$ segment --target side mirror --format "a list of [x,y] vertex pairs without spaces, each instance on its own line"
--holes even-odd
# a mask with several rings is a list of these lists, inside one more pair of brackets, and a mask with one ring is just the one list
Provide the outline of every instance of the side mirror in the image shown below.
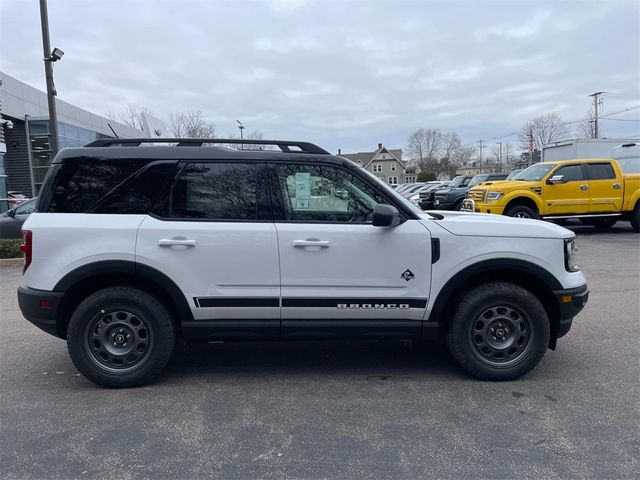
[[547,181],[548,184],[560,184],[565,183],[564,175],[552,175]]
[[397,209],[393,206],[384,204],[377,204],[373,211],[372,222],[373,226],[380,227],[393,227],[399,224],[399,213]]
[[16,218],[15,217],[16,212],[15,209],[12,209],[7,211],[7,215],[12,218]]

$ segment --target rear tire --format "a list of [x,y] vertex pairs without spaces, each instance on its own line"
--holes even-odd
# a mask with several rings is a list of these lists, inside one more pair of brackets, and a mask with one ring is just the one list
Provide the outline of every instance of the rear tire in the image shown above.
[[176,329],[167,309],[157,298],[144,291],[127,286],[105,288],[96,292],[81,302],[72,315],[67,332],[67,344],[69,353],[74,364],[81,373],[90,380],[105,387],[116,388],[140,386],[148,383],[158,376],[169,362],[175,343]]
[[533,209],[527,206],[523,205],[516,205],[511,207],[510,207],[505,211],[505,215],[511,217],[529,219],[539,219],[538,213]]
[[617,223],[618,219],[617,217],[596,217],[594,218],[580,218],[580,221],[583,225],[592,226],[599,230],[606,230],[610,228]]
[[550,327],[546,311],[538,299],[529,291],[514,284],[503,282],[491,282],[477,287],[465,294],[455,307],[447,335],[448,345],[451,353],[463,369],[475,377],[484,380],[513,380],[527,373],[535,367],[543,357],[549,343]]
[[635,206],[633,212],[632,212],[630,221],[633,231],[637,233],[640,233],[640,201],[638,201]]

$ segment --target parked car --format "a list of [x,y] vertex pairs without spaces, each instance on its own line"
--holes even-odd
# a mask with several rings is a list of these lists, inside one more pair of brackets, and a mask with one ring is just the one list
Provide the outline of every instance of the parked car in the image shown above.
[[479,174],[472,177],[465,184],[464,180],[461,185],[454,188],[452,187],[436,191],[434,198],[434,209],[445,210],[460,210],[462,203],[466,196],[468,191],[472,186],[489,181],[502,180],[506,179],[507,174],[491,173],[493,174]]
[[[583,224],[593,226],[600,229],[608,229],[619,220],[629,220],[634,231],[640,232],[640,173],[626,173],[622,169],[615,159],[577,159],[561,161],[536,163],[521,172],[510,181],[479,185],[469,190],[463,209],[483,213],[503,214],[514,217],[553,220],[557,221],[577,217]],[[634,159],[629,159],[629,171],[640,172],[640,158],[637,158],[633,167]]]
[[[574,232],[549,223],[487,215],[480,223],[470,214],[423,212],[370,172],[307,142],[254,140],[150,138],[99,140],[81,148],[64,148],[56,155],[39,193],[36,210],[23,225],[24,278],[17,299],[24,317],[46,332],[66,340],[71,359],[82,375],[107,388],[143,385],[157,377],[167,365],[177,341],[337,339],[446,339],[453,356],[470,375],[487,380],[510,380],[528,373],[569,329],[588,299],[586,279],[574,260]],[[281,151],[235,151],[202,144],[271,144]],[[335,195],[338,188],[346,190],[348,200]],[[550,372],[561,369],[560,356]],[[40,348],[56,348],[49,341]],[[91,189],[75,188],[90,183]]]
[[0,238],[5,239],[17,239],[22,238],[21,227],[30,214],[34,211],[36,203],[36,198],[32,198],[5,212],[0,215]]
[[412,196],[408,197],[409,201],[410,201],[415,205],[419,205],[420,201],[420,195],[425,192],[433,188],[442,188],[445,182],[439,181],[429,181],[424,184],[421,188],[413,192]]
[[434,196],[436,191],[449,186],[452,181],[444,181],[439,184],[431,185],[430,187],[423,190],[419,193],[419,202],[418,204],[422,210],[429,210],[433,209],[434,205]]
[[406,198],[410,197],[424,186],[426,184],[423,182],[417,182],[410,187],[399,193]]

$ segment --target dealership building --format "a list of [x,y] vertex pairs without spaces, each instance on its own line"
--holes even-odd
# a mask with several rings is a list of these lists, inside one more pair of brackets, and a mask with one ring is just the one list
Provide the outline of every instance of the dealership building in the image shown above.
[[[36,195],[49,168],[52,158],[50,143],[47,94],[0,71],[0,198],[6,198],[7,191],[18,191],[29,197]],[[56,98],[56,103],[59,135],[59,148],[78,147],[98,139],[121,138],[150,137],[147,133],[85,110]],[[149,128],[145,131],[154,131],[153,136],[162,136],[162,132],[157,128],[158,120],[153,118],[145,119],[145,125],[154,124],[154,129]],[[121,106],[114,106],[116,110]]]

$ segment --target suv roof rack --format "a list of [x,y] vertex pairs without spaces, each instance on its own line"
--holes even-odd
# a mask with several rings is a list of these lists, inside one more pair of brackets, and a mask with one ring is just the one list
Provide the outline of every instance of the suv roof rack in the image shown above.
[[201,146],[204,144],[228,144],[251,145],[274,145],[280,148],[283,153],[300,153],[330,155],[327,151],[314,144],[306,142],[270,140],[238,139],[204,138],[129,138],[121,139],[106,139],[93,141],[85,146],[88,147],[107,147],[115,145],[126,146],[139,146],[146,143],[174,143],[178,146]]

